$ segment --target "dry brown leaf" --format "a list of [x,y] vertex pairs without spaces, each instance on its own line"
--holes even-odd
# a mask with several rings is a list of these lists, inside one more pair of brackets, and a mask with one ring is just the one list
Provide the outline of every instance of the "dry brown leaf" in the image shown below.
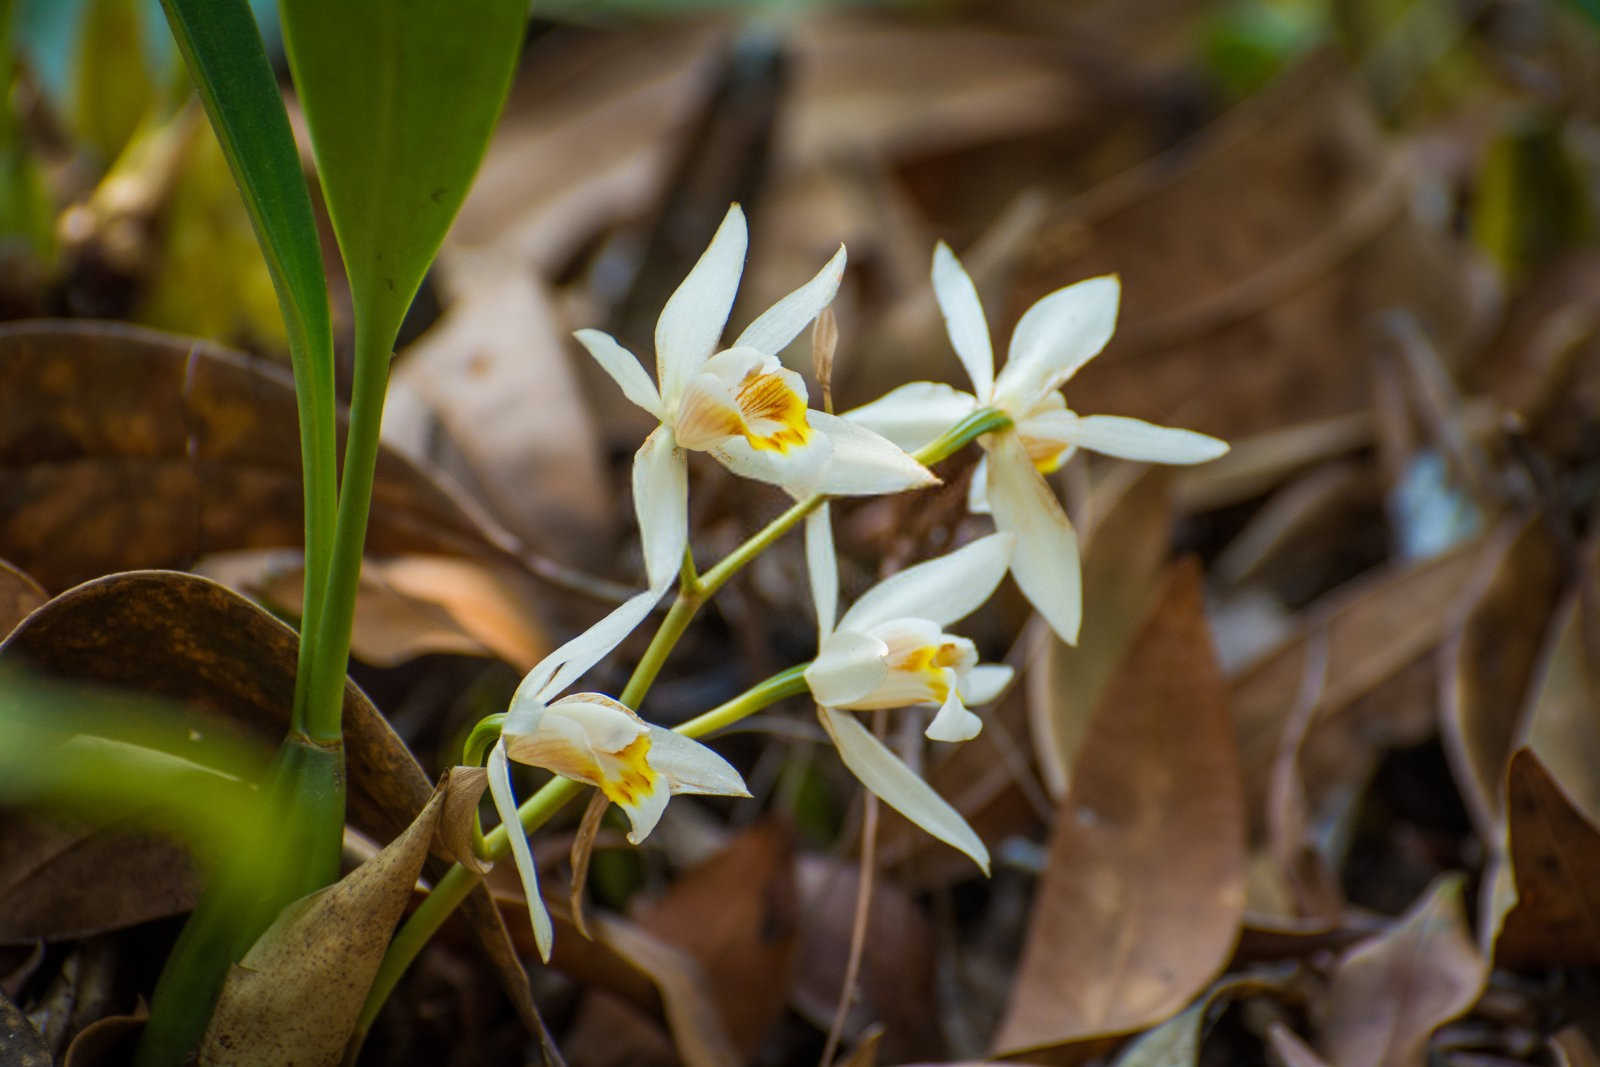
[[1469,1009],[1477,1000],[1488,973],[1487,962],[1474,947],[1464,920],[1461,875],[1439,878],[1406,915],[1385,933],[1343,954],[1336,966],[1323,1007],[1321,1053],[1335,1067],[1424,1067],[1429,1039],[1435,1029]]
[[538,545],[561,544],[588,563],[603,558],[609,524],[616,511],[603,465],[600,435],[570,363],[569,343],[537,277],[505,260],[461,255],[441,266],[459,297],[438,323],[402,353],[392,377],[396,387],[415,389],[435,415],[462,457],[470,481],[493,512],[522,539]]
[[1547,632],[1559,600],[1564,575],[1560,549],[1543,517],[1508,522],[1495,539],[1503,546],[1489,579],[1458,629],[1442,649],[1447,680],[1440,729],[1460,790],[1480,834],[1492,841],[1501,818],[1506,765],[1519,733],[1537,663],[1547,645]]
[[181,913],[191,908],[202,880],[184,848],[172,839],[153,833],[76,825],[28,812],[0,810],[6,832],[0,835],[0,944],[72,939]]
[[[1038,231],[1030,273],[1020,280],[1010,307],[1015,316],[1044,293],[1085,277],[1117,270],[1124,286],[1118,336],[1072,382],[1068,400],[1076,410],[1114,412],[1189,426],[1229,438],[1367,408],[1370,397],[1367,361],[1350,357],[1371,345],[1366,309],[1403,307],[1415,314],[1447,357],[1461,350],[1479,324],[1468,312],[1463,268],[1451,249],[1407,214],[1410,162],[1385,141],[1359,83],[1327,53],[1307,60],[1177,149],[1089,190]],[[1283,353],[1279,359],[1261,360],[1266,350]]]
[[1045,786],[1057,801],[1067,792],[1069,773],[1104,687],[1111,678],[1159,586],[1162,566],[1170,545],[1171,509],[1169,468],[1124,466],[1119,471],[1123,484],[1090,499],[1103,516],[1086,531],[1083,563],[1085,612],[1092,623],[1084,628],[1077,646],[1069,646],[1044,632],[1045,647],[1028,677],[1027,698],[1035,754]]
[[1583,590],[1570,590],[1551,623],[1548,649],[1544,654],[1519,743],[1530,746],[1576,807],[1592,822],[1600,823],[1600,731],[1595,730],[1595,708],[1600,705],[1600,670],[1584,634],[1586,613]]
[[1600,961],[1600,831],[1578,811],[1533,751],[1523,748],[1512,754],[1506,781],[1506,807],[1511,865],[1515,881],[1516,904],[1506,914],[1494,942],[1494,960],[1499,965],[1523,969],[1541,966],[1594,964]]
[[724,1019],[728,1034],[744,1059],[751,1057],[785,1004],[798,949],[799,907],[796,893],[792,834],[781,822],[767,820],[737,835],[724,849],[677,878],[665,896],[639,913],[640,926],[697,959]]
[[1281,1022],[1275,1021],[1270,1025],[1266,1036],[1269,1048],[1278,1062],[1284,1067],[1329,1067],[1329,1065],[1308,1046],[1291,1030]]
[[147,1019],[148,1013],[141,1004],[140,1010],[132,1014],[103,1016],[84,1028],[71,1041],[61,1061],[61,1067],[117,1067],[131,1062],[136,1048],[135,1042]]
[[[878,1046],[889,1063],[936,1054],[942,1046],[940,1027],[930,1025],[928,1007],[937,1001],[935,934],[913,898],[880,871],[874,876],[862,963],[844,1034],[867,1034],[875,1021],[883,1024]],[[804,855],[798,865],[801,912],[800,944],[791,996],[793,1007],[821,1030],[831,1023],[843,983],[860,878],[859,865],[830,857]]]
[[1192,561],[1173,566],[1163,590],[1100,701],[1058,816],[1015,984],[994,1046],[1010,1055],[1092,1041],[1146,1027],[1174,1014],[1221,969],[1234,945],[1244,902],[1245,820],[1233,728],[1204,616],[1200,573]]
[[48,594],[31,577],[0,559],[0,635],[8,634],[29,613],[49,599]]
[[202,1064],[339,1064],[378,968],[434,840],[449,789],[466,787],[476,802],[487,781],[447,778],[408,828],[372,858],[334,884],[289,904],[228,974],[198,1053]]
[[1549,1039],[1548,1046],[1555,1067],[1600,1067],[1600,1056],[1579,1027],[1569,1025],[1556,1033]]
[[[549,651],[549,641],[533,608],[536,595],[531,578],[516,568],[458,557],[406,556],[363,561],[351,642],[352,655],[372,665],[392,667],[429,653],[496,656],[525,674]],[[247,550],[207,556],[191,569],[259,600],[278,611],[297,615],[301,608],[304,574],[301,554],[293,550]]]
[[[1392,570],[1338,589],[1314,606],[1297,634],[1231,679],[1230,706],[1238,729],[1241,761],[1249,809],[1258,821],[1264,811],[1272,767],[1280,749],[1284,726],[1304,685],[1311,636],[1324,633],[1327,644],[1326,677],[1301,759],[1313,766],[1322,745],[1334,743],[1346,732],[1384,731],[1384,722],[1355,714],[1354,704],[1435,647],[1471,590],[1470,582],[1483,568],[1483,544],[1474,541],[1435,559]],[[1318,738],[1319,731],[1331,731],[1329,738]],[[1370,737],[1360,743],[1371,747]]]
[[[296,405],[288,371],[235,352],[176,336],[109,323],[32,322],[0,325],[0,488],[9,504],[0,518],[0,553],[52,591],[113,571],[144,567],[183,566],[207,553],[232,549],[301,545],[303,530]],[[386,447],[379,456],[366,548],[377,555],[458,554],[514,563],[524,554],[516,539],[438,478]]]

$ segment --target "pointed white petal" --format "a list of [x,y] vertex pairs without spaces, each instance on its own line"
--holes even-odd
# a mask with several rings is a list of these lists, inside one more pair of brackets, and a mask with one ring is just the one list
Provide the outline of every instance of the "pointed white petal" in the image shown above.
[[735,347],[748,346],[769,354],[778,355],[835,298],[845,266],[846,252],[842,244],[837,252],[812,279],[780,300],[750,324],[735,341]]
[[891,807],[931,835],[968,855],[988,875],[989,855],[981,839],[955,810],[850,714],[818,707],[819,716],[847,768],[870,790]]
[[991,514],[987,491],[988,471],[988,457],[984,454],[975,466],[968,486],[967,501],[968,511],[974,514]]
[[807,516],[805,530],[805,547],[809,580],[818,624],[819,646],[834,629],[837,616],[838,588],[838,573],[829,504],[824,503]]
[[529,910],[530,920],[538,951],[545,962],[549,962],[553,940],[553,926],[539,890],[536,865],[519,819],[510,776],[509,766],[503,744],[497,743],[490,752],[487,763],[488,779],[492,799],[506,831]]
[[648,590],[631,598],[586,630],[551,652],[526,675],[513,696],[508,713],[507,730],[516,733],[526,733],[534,731],[550,700],[612,651],[649,613],[660,594]]
[[978,405],[977,398],[943,383],[913,382],[897,388],[877,400],[845,413],[844,417],[875,432],[904,449],[914,451],[930,443],[974,411]]
[[659,419],[663,416],[661,399],[656,387],[635,356],[608,334],[595,329],[583,329],[575,332],[575,337],[622,390],[627,399]]
[[820,645],[817,657],[803,674],[814,697],[820,704],[834,707],[847,705],[866,696],[883,682],[889,672],[884,660],[889,647],[876,637],[852,631],[840,631],[829,635]]
[[982,730],[982,720],[965,707],[954,683],[954,671],[947,671],[951,683],[946,699],[925,730],[925,736],[932,740],[946,742],[962,742],[977,736]]
[[949,338],[973,385],[976,396],[985,399],[992,395],[994,375],[992,346],[983,309],[974,285],[969,276],[946,244],[941,240],[936,247],[933,260],[932,279],[937,300],[944,318]]
[[659,426],[645,441],[636,454],[632,471],[633,492],[636,516],[639,523],[649,587],[658,594],[666,589],[679,573],[688,541],[687,461],[668,428]]
[[663,780],[656,788],[647,793],[640,793],[630,802],[617,802],[629,820],[631,826],[626,839],[632,844],[638,845],[652,832],[664,812],[670,797],[670,793]]
[[1051,293],[1032,305],[1019,321],[1010,344],[1008,358],[996,382],[995,400],[1008,410],[1027,410],[1041,395],[1057,389],[1081,367],[1101,351],[1114,332],[1120,296],[1120,282],[1114,274],[1083,281]]
[[672,409],[687,379],[695,373],[716,348],[733,304],[742,270],[747,246],[747,228],[741,208],[736,204],[731,207],[705,252],[663,308],[655,330],[658,381],[665,406]]
[[650,726],[651,742],[648,758],[649,765],[664,778],[672,794],[692,794],[737,796],[746,797],[750,795],[742,777],[732,765],[707,745],[657,726]]
[[959,687],[962,700],[969,705],[983,705],[994,701],[1010,685],[1015,672],[1010,666],[999,664],[984,664],[968,669]]
[[891,441],[848,419],[813,410],[808,414],[811,426],[831,442],[831,457],[819,474],[814,490],[832,495],[872,495],[896,492],[938,484],[938,478]]
[[1081,620],[1081,578],[1076,534],[1066,514],[1013,432],[998,434],[989,454],[988,498],[997,527],[1017,536],[1010,568],[1020,589],[1059,637],[1075,645]]
[[840,629],[865,630],[886,621],[908,617],[928,620],[942,627],[971,613],[986,601],[1005,574],[1014,549],[1013,538],[1002,532],[979,539],[956,551],[903,570],[870,588],[840,619]]
[[[1070,422],[1059,430],[1060,439],[1089,450],[1126,459],[1169,464],[1196,464],[1218,458],[1229,450],[1228,444],[1214,437],[1184,429],[1164,427],[1133,418],[1102,415],[1081,417],[1068,415]],[[1052,424],[1060,417],[1052,417]]]

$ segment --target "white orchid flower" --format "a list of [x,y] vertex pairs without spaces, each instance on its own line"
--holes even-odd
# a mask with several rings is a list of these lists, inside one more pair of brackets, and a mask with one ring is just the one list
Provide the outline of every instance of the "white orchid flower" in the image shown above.
[[655,330],[657,380],[653,383],[635,356],[606,333],[586,328],[574,334],[630,400],[661,421],[634,457],[633,488],[650,587],[660,592],[678,573],[687,543],[687,468],[684,450],[707,451],[736,474],[780,486],[799,497],[817,492],[845,495],[887,493],[936,483],[937,479],[895,445],[858,424],[809,408],[805,380],[779,363],[778,354],[834,299],[847,258],[843,246],[815,277],[774,304],[747,327],[727,350],[716,350],[736,295],[747,247],[746,223],[740,207],[733,205],[698,262],[664,306]]
[[867,592],[835,623],[837,575],[826,511],[808,527],[807,550],[820,633],[818,655],[804,673],[824,725],[847,767],[882,800],[936,837],[970,855],[987,873],[989,856],[981,840],[953,808],[846,711],[907,707],[937,708],[925,731],[927,738],[943,741],[965,741],[977,735],[983,723],[967,706],[993,701],[1009,683],[1014,673],[1009,666],[981,664],[971,640],[944,631],[944,627],[968,615],[986,601],[1007,571],[1015,538],[1007,533],[993,534],[945,556],[908,568],[884,580]]
[[528,842],[520,829],[508,760],[546,768],[562,776],[594,786],[626,813],[632,827],[627,839],[636,845],[654,829],[672,795],[683,793],[749,796],[743,780],[735,769],[707,746],[645,721],[623,704],[601,694],[583,693],[552,699],[618,645],[646,617],[658,594],[646,592],[629,600],[586,632],[551,653],[526,676],[513,697],[500,738],[488,756],[490,790],[497,811],[506,826],[540,954],[548,962],[553,938],[552,922],[539,894],[537,872]]
[[950,249],[941,241],[933,257],[932,280],[951,342],[975,389],[970,394],[933,381],[909,383],[846,416],[908,449],[920,448],[982,406],[1009,414],[1014,427],[979,439],[987,454],[973,478],[969,504],[973,511],[993,513],[997,528],[1017,534],[1011,569],[1022,591],[1062,640],[1075,644],[1081,621],[1081,582],[1076,532],[1042,476],[1058,469],[1079,447],[1125,459],[1190,465],[1217,458],[1228,450],[1226,442],[1193,431],[1159,426],[1133,418],[1101,415],[1081,416],[1067,408],[1059,389],[1111,339],[1117,315],[1121,285],[1113,274],[1089,279],[1045,295],[1021,317],[1011,340],[1006,364],[996,378],[988,326],[973,283]]

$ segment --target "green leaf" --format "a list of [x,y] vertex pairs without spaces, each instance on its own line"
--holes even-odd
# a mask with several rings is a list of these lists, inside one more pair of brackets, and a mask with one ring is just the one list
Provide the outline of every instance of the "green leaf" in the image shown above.
[[373,346],[387,350],[477,170],[507,92],[523,32],[526,0],[474,0],[470,4],[433,0],[283,0],[280,13],[290,65],[311,132],[326,202],[350,280],[358,331],[370,335]]
[[[283,314],[296,387],[305,490],[306,581],[302,632],[315,633],[320,622],[335,529],[337,485],[333,352],[328,298],[318,237],[309,195],[285,109],[247,0],[162,0],[169,22],[239,188],[264,255]],[[300,722],[313,646],[303,647],[294,721]]]

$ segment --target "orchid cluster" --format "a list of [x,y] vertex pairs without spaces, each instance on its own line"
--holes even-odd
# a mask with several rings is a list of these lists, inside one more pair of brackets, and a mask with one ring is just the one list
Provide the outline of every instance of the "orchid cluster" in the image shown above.
[[[983,727],[973,708],[995,700],[1013,679],[1010,666],[982,663],[973,642],[946,629],[980,608],[1008,573],[1061,639],[1075,643],[1082,613],[1077,537],[1045,478],[1080,448],[1131,459],[1189,464],[1221,456],[1227,444],[1205,435],[1114,416],[1081,416],[1068,409],[1059,388],[1112,336],[1120,295],[1116,277],[1099,277],[1050,293],[1018,322],[1005,366],[996,377],[988,331],[973,283],[946,245],[936,249],[931,277],[952,344],[972,382],[972,394],[941,383],[913,382],[841,417],[811,407],[805,381],[777,357],[832,302],[847,258],[843,246],[816,275],[751,322],[728,348],[718,349],[742,273],[748,237],[744,216],[735,204],[691,272],[664,306],[655,330],[656,379],[617,340],[595,329],[575,336],[630,400],[659,420],[634,457],[632,482],[649,586],[537,665],[520,684],[487,757],[491,795],[509,836],[541,954],[548,960],[553,935],[510,777],[510,761],[545,768],[561,778],[595,787],[627,815],[634,844],[652,832],[672,794],[749,795],[737,770],[694,737],[727,725],[784,696],[809,690],[822,725],[849,771],[884,802],[988,871],[988,850],[963,817],[851,713],[879,709],[928,709],[925,737],[946,744],[969,740]],[[633,710],[694,611],[735,571],[802,518],[818,635],[816,658],[673,731],[648,723]],[[992,515],[997,532],[887,577],[838,614],[838,574],[827,498],[896,493],[938,484],[928,467],[976,438],[985,453],[968,494],[970,511]],[[706,575],[697,574],[689,548],[687,451],[707,452],[735,474],[784,488],[797,504]],[[620,699],[594,693],[560,695],[640,625],[676,577],[679,597]]]

